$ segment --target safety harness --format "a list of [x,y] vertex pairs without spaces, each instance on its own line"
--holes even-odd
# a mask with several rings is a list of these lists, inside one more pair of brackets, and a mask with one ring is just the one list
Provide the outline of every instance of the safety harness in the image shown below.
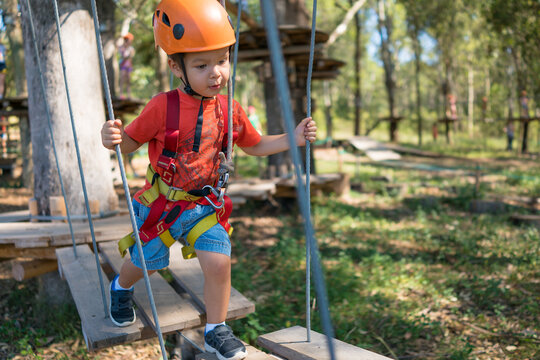
[[[207,185],[201,189],[186,191],[173,186],[173,179],[176,171],[175,160],[177,154],[179,134],[191,130],[187,128],[193,123],[179,121],[180,105],[180,98],[177,90],[166,92],[167,98],[166,131],[163,151],[157,162],[157,166],[165,170],[161,176],[149,164],[146,175],[146,179],[152,186],[139,196],[139,201],[144,205],[150,208],[150,213],[139,229],[139,235],[143,246],[156,237],[160,237],[161,241],[168,247],[172,246],[176,240],[171,236],[169,229],[188,206],[194,202],[203,205],[211,205],[216,211],[199,221],[188,233],[185,240],[187,244],[182,247],[183,258],[188,259],[196,257],[194,246],[197,239],[206,231],[218,223],[231,235],[234,228],[227,222],[232,210],[232,201],[225,193],[229,175],[227,166],[224,162],[223,153],[227,150],[228,127],[226,126],[222,140],[220,176],[215,186]],[[123,257],[129,247],[136,243],[132,232],[120,240],[118,244],[119,251]],[[220,104],[226,125],[228,116],[227,110],[228,106],[226,97],[218,94],[217,98]],[[196,131],[202,126],[202,101],[196,128]],[[161,218],[168,202],[175,203],[165,216]]]

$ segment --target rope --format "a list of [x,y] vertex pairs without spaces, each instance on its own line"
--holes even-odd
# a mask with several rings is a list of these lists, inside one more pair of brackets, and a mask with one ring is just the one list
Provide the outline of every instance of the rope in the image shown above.
[[27,7],[31,33],[33,45],[37,63],[41,88],[41,89],[46,110],[46,116],[54,154],[57,172],[58,172],[60,185],[66,209],[66,213],[67,217],[74,250],[74,256],[78,257],[75,249],[75,242],[73,229],[64,185],[59,164],[57,151],[53,134],[52,123],[49,105],[47,97],[42,68],[37,45],[35,30],[33,19],[32,9],[28,0],[25,1]]
[[[311,117],[311,84],[313,68],[313,64],[316,28],[317,4],[317,0],[313,0],[313,5],[312,22],[310,44],[309,62],[306,87],[307,99],[307,117]],[[310,252],[310,243],[306,240],[306,319],[307,341],[311,342],[311,325],[310,302],[310,295],[311,291],[310,282],[310,267],[311,263]],[[310,186],[310,167],[311,163],[310,154],[311,153],[309,140],[306,142],[305,153],[306,159],[305,163],[306,169],[306,186],[307,208],[307,213],[311,215]]]
[[[121,153],[120,145],[116,145],[115,149],[118,161],[126,198],[132,226],[135,237],[136,243],[140,256],[147,293],[150,303],[154,320],[154,330],[156,331],[160,344],[162,356],[163,360],[167,360],[167,354],[160,326],[155,303],[147,270],[138,229],[136,222],[130,194]],[[99,21],[98,19],[95,0],[91,0],[92,12],[98,52],[100,63],[100,67],[105,96],[108,109],[109,119],[115,119],[111,98],[105,63],[102,46],[101,38],[99,30]]]
[[295,170],[298,200],[304,220],[304,229],[306,234],[306,238],[310,243],[310,249],[314,267],[313,271],[317,295],[319,300],[321,311],[321,320],[323,328],[327,338],[328,347],[331,359],[336,360],[333,339],[333,330],[329,313],[326,289],[319,257],[317,243],[314,236],[314,232],[310,215],[308,211],[308,200],[306,196],[307,193],[301,175],[301,163],[298,149],[295,142],[294,133],[294,119],[290,99],[290,93],[287,81],[285,65],[278,31],[274,6],[272,0],[261,0],[261,11],[266,31],[267,41],[269,46],[271,62],[282,109],[282,113],[285,121],[291,156],[293,160]]
[[[61,28],[58,9],[57,0],[53,0],[58,41],[65,87],[72,131],[77,158],[78,165],[86,208],[86,212],[91,235],[95,258],[101,290],[102,300],[104,307],[105,314],[107,314],[106,299],[101,269],[99,260],[92,216],[90,208],[85,180],[78,142],[78,138],[75,126],[71,100],[69,88],[67,80],[65,62],[61,37]],[[76,257],[76,247],[74,242],[73,246],[73,250]]]
[[232,87],[232,98],[234,98],[235,91],[235,87],[236,83],[235,82],[236,78],[237,64],[238,52],[239,44],[240,24],[242,9],[242,0],[238,0],[237,20],[236,29],[236,41],[234,46],[233,65]]

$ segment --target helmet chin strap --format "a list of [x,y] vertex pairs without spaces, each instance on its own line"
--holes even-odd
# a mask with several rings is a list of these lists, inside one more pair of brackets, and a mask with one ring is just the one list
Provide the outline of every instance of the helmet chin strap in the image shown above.
[[180,79],[184,85],[184,90],[188,95],[195,96],[200,96],[204,99],[205,97],[201,95],[194,91],[189,83],[188,76],[187,78],[187,73],[184,60],[184,56],[182,53],[180,59],[182,71],[184,76],[185,77]]

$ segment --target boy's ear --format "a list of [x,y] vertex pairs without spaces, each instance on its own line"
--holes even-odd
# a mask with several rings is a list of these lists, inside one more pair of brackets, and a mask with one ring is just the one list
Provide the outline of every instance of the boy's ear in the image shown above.
[[179,64],[175,63],[177,62],[170,58],[168,58],[168,65],[171,70],[175,76],[179,78],[183,77],[183,73]]

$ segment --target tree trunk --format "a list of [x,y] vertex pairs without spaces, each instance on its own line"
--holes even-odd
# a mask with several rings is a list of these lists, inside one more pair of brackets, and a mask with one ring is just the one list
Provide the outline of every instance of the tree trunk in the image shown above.
[[[395,108],[395,92],[396,84],[394,71],[395,67],[391,46],[393,27],[393,22],[392,18],[387,12],[385,4],[385,0],[378,0],[378,29],[381,40],[381,57],[383,62],[385,73],[385,84],[387,92],[389,109],[389,133],[390,141],[393,142],[397,141],[397,124]],[[383,27],[385,30],[383,33]]]
[[474,71],[473,66],[471,62],[469,62],[468,67],[468,115],[468,134],[472,139],[474,132]]
[[[270,62],[266,62],[261,66],[260,70],[264,79],[264,91],[266,108],[267,124],[267,135],[274,135],[284,133],[284,126],[280,103],[276,88],[276,84],[275,79],[272,74],[271,66]],[[291,159],[287,152],[283,152],[268,156],[268,166],[266,176],[270,178],[275,177],[284,176],[290,173],[291,169]]]
[[326,141],[330,141],[330,145],[333,138],[333,133],[332,110],[332,103],[330,90],[329,85],[329,81],[324,79],[323,86],[324,108],[325,112],[326,128]]
[[[269,135],[284,133],[284,124],[278,97],[275,87],[275,79],[272,74],[271,65],[268,59],[261,68],[262,74],[264,81],[264,90],[266,106],[267,122],[267,130]],[[309,26],[309,15],[306,9],[304,0],[277,0],[275,2],[277,21],[280,26],[286,24],[300,26]],[[295,76],[294,71],[289,71],[289,86],[292,99],[291,100],[296,122],[300,122],[306,115],[306,94],[305,81],[299,79]],[[276,176],[286,176],[290,174],[292,169],[290,156],[288,152],[281,153],[269,156],[267,175],[271,177]],[[313,157],[311,155],[311,173],[315,172]],[[294,64],[285,60],[289,69],[294,69]],[[300,153],[304,153],[304,147]],[[305,155],[301,157],[305,160]]]
[[1,8],[5,11],[4,18],[6,26],[7,34],[10,46],[11,69],[9,70],[14,74],[15,88],[15,93],[19,96],[26,96],[27,91],[24,64],[23,38],[18,7],[16,0],[4,0],[4,4]]
[[[32,143],[34,150],[34,195],[37,200],[40,215],[49,215],[49,197],[60,194],[59,182],[49,129],[45,101],[49,106],[59,165],[66,192],[69,207],[72,214],[83,214],[85,207],[70,121],[56,32],[53,8],[46,2],[31,0],[37,45],[47,94],[43,95],[30,27],[29,12],[25,2],[21,2],[22,19],[25,48],[25,62],[28,87],[34,90],[29,93],[29,113]],[[89,198],[99,200],[101,212],[115,209],[118,200],[113,187],[110,156],[110,152],[101,145],[100,130],[105,118],[101,79],[93,24],[89,6],[86,1],[66,0],[59,5],[63,49],[75,123]]]
[[105,1],[97,1],[98,14],[101,27],[101,35],[105,62],[107,70],[107,74],[110,91],[112,98],[116,98],[119,90],[119,65],[117,59],[116,40],[116,29],[115,12],[116,6],[113,1]]
[[414,29],[413,33],[411,37],[413,41],[413,45],[415,57],[415,77],[416,103],[417,125],[418,145],[422,146],[423,120],[421,113],[421,95],[420,82],[421,60],[421,53],[422,49],[420,43],[419,37],[419,33],[418,29],[419,27],[418,23],[414,24]]
[[[354,132],[355,136],[359,136],[362,132],[362,89],[361,76],[362,54],[362,24],[359,12],[355,13],[355,23],[356,27],[355,34],[355,66],[354,70],[355,76],[355,98],[354,102],[355,110],[355,119]],[[350,0],[351,5],[353,4],[353,0]]]
[[[10,46],[10,60],[15,86],[15,95],[18,97],[27,97],[27,91],[26,80],[24,64],[23,38],[18,7],[18,2],[15,0],[5,0],[2,8],[4,12],[4,20],[6,24],[6,30]],[[29,121],[27,116],[19,116],[20,145],[22,161],[22,176],[23,186],[29,189],[33,187],[33,168]]]
[[158,79],[159,92],[164,92],[168,91],[173,87],[170,80],[170,74],[168,64],[168,57],[166,53],[159,47],[157,51],[158,55],[157,68],[156,75]]

